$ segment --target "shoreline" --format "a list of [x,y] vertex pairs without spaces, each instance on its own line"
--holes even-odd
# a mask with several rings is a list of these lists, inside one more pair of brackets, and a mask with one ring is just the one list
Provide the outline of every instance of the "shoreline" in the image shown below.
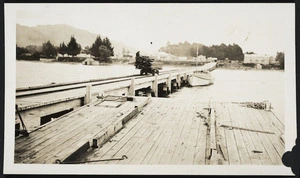
[[[225,66],[219,67],[221,66],[217,66],[216,69],[231,70],[255,71],[283,71],[284,73],[284,69],[273,68],[269,69],[263,69],[265,68],[259,69],[252,67],[242,66],[242,65],[237,67],[231,66],[223,67]],[[28,60],[21,60],[17,59],[17,61],[27,62],[42,63],[54,63],[69,64],[73,65],[80,64],[84,66],[86,66],[79,62],[66,62],[54,60],[45,61],[47,60],[40,61]],[[99,63],[99,65],[87,65],[90,66],[104,66],[119,65],[124,65],[122,66],[130,65],[134,65],[129,62],[117,61],[118,62],[106,63]],[[178,68],[182,67],[183,68],[188,68],[197,67],[193,65],[181,64],[170,64],[169,61],[166,65],[165,63],[162,65],[166,66],[170,66]]]

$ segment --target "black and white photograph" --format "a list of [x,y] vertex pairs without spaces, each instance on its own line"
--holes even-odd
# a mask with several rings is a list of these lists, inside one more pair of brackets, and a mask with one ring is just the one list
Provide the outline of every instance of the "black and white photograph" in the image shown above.
[[283,154],[294,147],[296,136],[295,17],[295,3],[289,3],[147,3],[74,3],[68,4],[34,3],[5,4],[5,126],[4,173],[25,174],[175,174],[202,175],[220,174],[243,175],[293,175],[292,170],[284,165],[282,159]]

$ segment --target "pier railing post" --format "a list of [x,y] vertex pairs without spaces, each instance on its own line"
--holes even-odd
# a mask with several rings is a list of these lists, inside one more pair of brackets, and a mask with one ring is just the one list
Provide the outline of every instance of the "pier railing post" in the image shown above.
[[92,98],[92,94],[91,89],[92,85],[87,85],[86,88],[86,94],[84,100],[84,104],[87,104],[91,102]]
[[131,83],[129,87],[128,95],[131,96],[135,96],[135,79],[133,78],[131,78]]
[[181,87],[181,83],[180,72],[177,76],[176,80],[178,85],[178,89],[179,88]]
[[156,75],[155,74],[155,78],[152,84],[152,89],[154,93],[155,97],[158,97],[158,76]]
[[167,84],[168,92],[172,93],[171,92],[171,74],[170,72],[168,79],[167,80]]

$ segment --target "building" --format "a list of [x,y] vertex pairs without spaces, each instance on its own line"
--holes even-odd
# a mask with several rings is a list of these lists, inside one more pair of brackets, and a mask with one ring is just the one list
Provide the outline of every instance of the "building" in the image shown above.
[[244,63],[249,64],[260,64],[267,65],[275,63],[275,61],[274,57],[266,55],[249,54],[248,54],[245,54],[244,59]]
[[92,58],[86,58],[82,63],[82,64],[87,65],[99,65],[99,61],[96,61]]

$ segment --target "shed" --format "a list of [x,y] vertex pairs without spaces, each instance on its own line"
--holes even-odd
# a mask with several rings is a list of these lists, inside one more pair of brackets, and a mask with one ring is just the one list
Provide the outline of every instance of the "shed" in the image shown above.
[[99,65],[99,61],[97,61],[92,58],[86,58],[82,63],[82,64],[87,65]]

